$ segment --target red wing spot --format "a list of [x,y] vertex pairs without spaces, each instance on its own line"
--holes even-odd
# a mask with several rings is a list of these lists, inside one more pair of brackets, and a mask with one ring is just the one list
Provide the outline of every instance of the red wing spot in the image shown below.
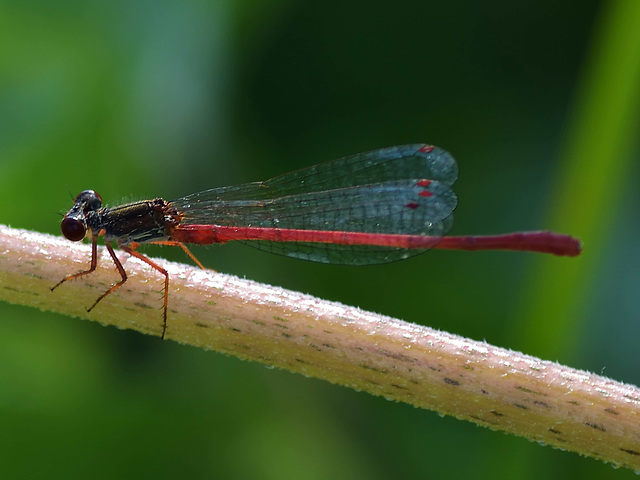
[[429,197],[432,196],[432,192],[430,192],[425,190],[420,192],[419,191],[419,196],[425,197]]
[[429,153],[435,149],[435,147],[431,145],[424,145],[417,150],[424,153]]
[[406,207],[412,209],[416,209],[420,206],[419,205],[418,203],[412,203],[414,202],[406,204]]
[[424,179],[417,182],[416,185],[421,187],[425,187],[429,186],[432,182],[433,181],[429,180]]

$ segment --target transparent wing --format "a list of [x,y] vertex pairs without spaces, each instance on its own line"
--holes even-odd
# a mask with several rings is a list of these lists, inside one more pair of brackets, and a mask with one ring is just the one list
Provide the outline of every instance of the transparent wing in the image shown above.
[[[452,213],[457,204],[457,199],[450,187],[457,179],[457,166],[452,156],[439,148],[422,145],[409,145],[378,150],[352,156],[289,173],[266,181],[208,190],[173,201],[172,205],[184,214],[182,224],[356,232],[441,237],[451,228],[453,220]],[[427,251],[425,249],[407,249],[369,245],[342,245],[330,243],[280,242],[253,240],[243,242],[265,251],[318,262],[345,264],[365,264],[390,262]]]

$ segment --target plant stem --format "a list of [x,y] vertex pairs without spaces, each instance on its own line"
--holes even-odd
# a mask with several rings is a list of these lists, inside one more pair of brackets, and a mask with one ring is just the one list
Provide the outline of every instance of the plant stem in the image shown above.
[[[170,275],[168,339],[267,364],[445,414],[618,465],[640,470],[640,389],[613,380],[465,338],[294,292],[210,271],[155,259]],[[130,277],[126,284],[101,302],[90,314],[84,308],[120,277],[102,249],[97,270],[85,278],[66,283],[51,293],[50,288],[66,275],[87,268],[90,256],[89,247],[51,236],[0,226],[0,299],[159,336],[162,330],[160,291],[163,280],[143,262],[130,257],[124,265]]]

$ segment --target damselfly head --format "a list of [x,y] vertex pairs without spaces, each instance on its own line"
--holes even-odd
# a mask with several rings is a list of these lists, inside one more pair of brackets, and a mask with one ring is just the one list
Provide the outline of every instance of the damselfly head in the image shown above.
[[102,207],[102,200],[99,194],[92,190],[85,190],[76,197],[73,207],[68,211],[61,223],[61,231],[65,238],[72,241],[79,241],[85,238],[87,231],[86,215],[90,212],[96,211]]

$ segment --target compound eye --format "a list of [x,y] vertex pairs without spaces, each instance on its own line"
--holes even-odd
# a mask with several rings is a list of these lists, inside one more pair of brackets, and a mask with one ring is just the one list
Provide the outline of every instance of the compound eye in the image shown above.
[[61,225],[61,231],[64,237],[71,241],[80,241],[85,237],[86,233],[86,228],[85,224],[81,221],[76,219],[68,218],[63,218]]

